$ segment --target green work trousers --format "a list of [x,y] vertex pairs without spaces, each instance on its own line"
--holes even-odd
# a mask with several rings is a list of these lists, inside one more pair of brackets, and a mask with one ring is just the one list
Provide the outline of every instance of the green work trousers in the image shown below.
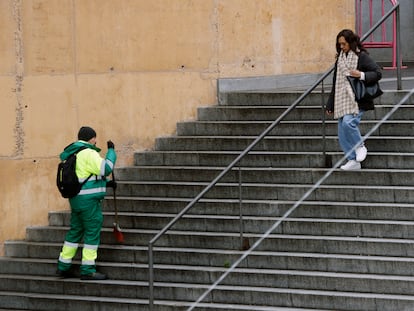
[[61,251],[58,263],[58,269],[62,271],[67,271],[71,268],[72,261],[75,256],[80,243],[83,241],[82,260],[80,270],[82,276],[96,272],[96,267],[95,263],[97,256],[98,247],[100,243],[100,235],[103,223],[103,217],[101,207],[101,200],[89,199],[79,196],[70,199],[71,209],[71,213],[70,230],[67,232],[64,244]]

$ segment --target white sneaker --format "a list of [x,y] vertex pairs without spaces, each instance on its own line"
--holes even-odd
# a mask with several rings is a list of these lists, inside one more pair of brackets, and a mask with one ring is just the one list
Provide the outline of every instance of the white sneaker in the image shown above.
[[346,171],[355,170],[360,170],[361,168],[361,164],[355,160],[349,160],[346,164],[341,166],[340,168],[343,170],[348,170]]
[[355,149],[356,155],[356,160],[357,162],[361,162],[364,161],[367,155],[367,148],[363,145]]

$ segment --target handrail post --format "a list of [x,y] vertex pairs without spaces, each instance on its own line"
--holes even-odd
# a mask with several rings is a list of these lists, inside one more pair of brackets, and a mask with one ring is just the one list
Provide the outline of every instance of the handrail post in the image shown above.
[[322,127],[323,134],[322,132],[323,138],[323,157],[326,164],[326,120],[325,109],[325,105],[324,80],[322,80],[322,88],[321,92],[322,100],[322,118],[323,128]]
[[240,225],[239,223],[240,229],[240,249],[243,249],[244,233],[243,213],[242,208],[242,176],[241,165],[239,161],[238,177],[239,189],[239,217]]
[[154,281],[153,262],[153,245],[150,241],[148,248],[148,254],[149,274],[149,310],[152,311],[153,311],[154,297]]
[[400,51],[401,46],[400,27],[400,7],[398,3],[395,11],[396,27],[396,54],[397,84],[397,90],[402,90],[401,66],[402,65]]
[[322,88],[321,92],[322,102],[321,106],[322,110],[322,130],[323,148],[322,152],[323,154],[324,168],[328,168],[332,167],[332,157],[331,155],[327,155],[326,138],[326,112],[325,93],[325,89],[324,80],[321,81]]

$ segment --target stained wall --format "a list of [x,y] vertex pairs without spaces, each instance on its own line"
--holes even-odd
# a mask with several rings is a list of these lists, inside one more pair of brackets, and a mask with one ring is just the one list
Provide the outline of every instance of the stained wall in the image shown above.
[[174,134],[177,121],[196,119],[196,107],[216,104],[216,84],[218,78],[322,72],[333,63],[335,36],[340,29],[354,27],[354,0],[259,0],[60,0],[0,0],[0,93],[2,112],[0,116],[1,141],[0,148],[0,255],[5,239],[24,239],[26,227],[47,224],[48,211],[67,209],[69,204],[58,195],[55,185],[55,172],[59,154],[64,146],[75,140],[78,128],[83,125],[93,126],[98,134],[98,143],[105,151],[106,139],[113,139],[119,156],[118,166],[132,165],[133,151],[152,149],[156,137]]

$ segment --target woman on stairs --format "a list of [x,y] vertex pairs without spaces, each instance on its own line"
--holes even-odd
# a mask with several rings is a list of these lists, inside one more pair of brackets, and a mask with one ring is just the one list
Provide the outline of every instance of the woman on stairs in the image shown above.
[[[351,76],[363,80],[368,84],[374,83],[380,80],[382,76],[381,69],[377,64],[369,55],[366,49],[362,46],[359,36],[355,34],[352,30],[344,29],[337,34],[336,41],[336,51],[337,51],[332,90],[326,107],[327,115],[333,115],[338,121],[338,138],[340,146],[344,154],[348,154],[348,162],[340,167],[343,170],[361,170],[361,162],[365,160],[367,153],[367,149],[364,144],[360,131],[359,126],[361,118],[365,111],[374,109],[374,105],[373,100],[361,100],[359,103],[355,101],[355,97],[350,84],[345,76]],[[356,144],[358,146],[354,151],[350,152]]]

